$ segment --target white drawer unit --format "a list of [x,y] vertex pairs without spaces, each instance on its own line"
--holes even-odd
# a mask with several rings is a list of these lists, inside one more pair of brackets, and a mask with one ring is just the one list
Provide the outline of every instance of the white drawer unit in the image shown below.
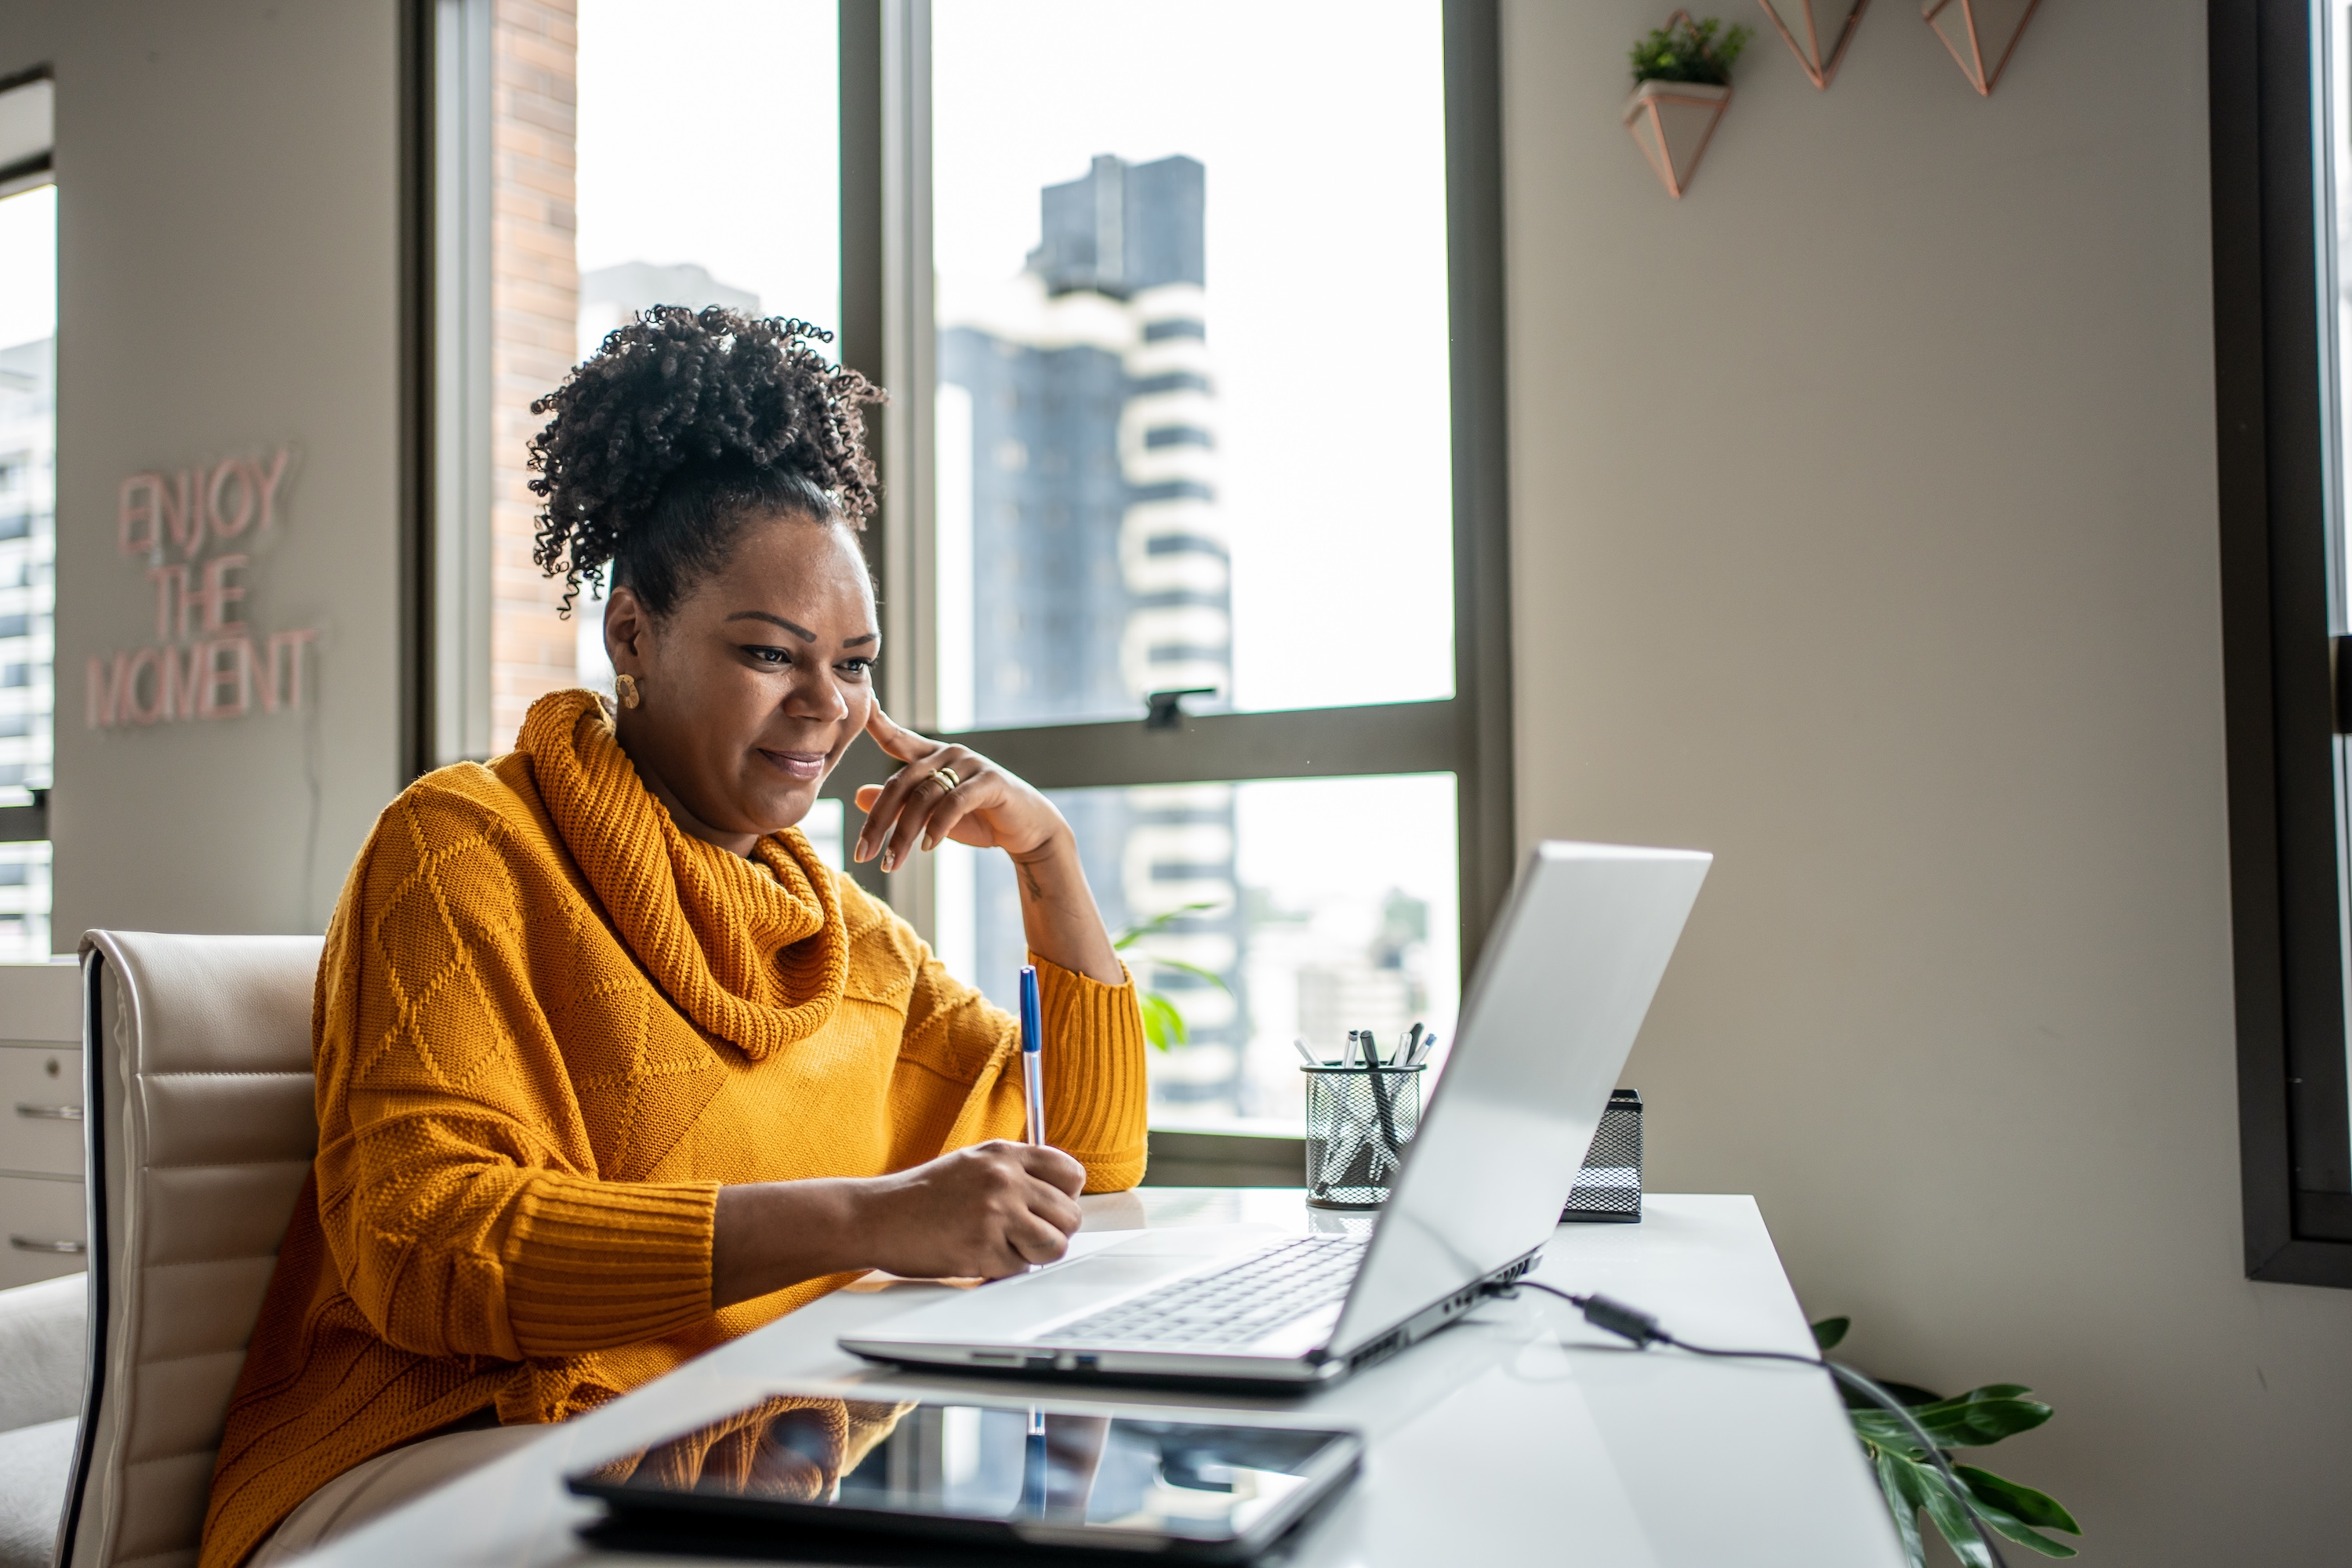
[[0,963],[0,1040],[73,1044],[80,1042],[82,1001],[79,965],[71,956],[61,956],[41,963]]
[[87,1267],[84,1187],[80,1181],[0,1175],[0,1289],[85,1270]]
[[56,1045],[0,1040],[0,1173],[32,1173],[80,1179],[84,1173],[82,1053],[79,1049]]
[[80,1038],[81,989],[79,965],[68,958],[46,963],[0,965],[0,1289],[82,1271],[87,1267],[84,1171],[83,1069]]

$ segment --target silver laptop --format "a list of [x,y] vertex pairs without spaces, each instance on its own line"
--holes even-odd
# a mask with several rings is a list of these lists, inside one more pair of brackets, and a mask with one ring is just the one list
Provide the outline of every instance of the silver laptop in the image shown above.
[[1546,841],[1528,858],[1467,991],[1453,1052],[1372,1235],[1268,1237],[1236,1227],[1144,1231],[1090,1254],[916,1309],[838,1342],[854,1354],[895,1363],[1081,1378],[1199,1380],[1287,1384],[1323,1383],[1391,1354],[1475,1305],[1486,1289],[1523,1274],[1551,1234],[1712,858],[1706,853]]

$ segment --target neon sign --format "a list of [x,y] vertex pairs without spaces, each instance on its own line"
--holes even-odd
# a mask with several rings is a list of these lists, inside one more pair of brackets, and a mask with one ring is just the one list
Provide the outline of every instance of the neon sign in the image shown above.
[[122,479],[118,495],[118,549],[121,557],[147,562],[145,576],[154,590],[154,644],[88,659],[86,716],[91,730],[299,711],[305,700],[304,651],[320,637],[316,627],[259,633],[244,621],[238,607],[247,595],[251,552],[233,546],[269,539],[277,526],[277,500],[291,450],[280,446],[268,462],[236,455],[166,475],[143,471]]

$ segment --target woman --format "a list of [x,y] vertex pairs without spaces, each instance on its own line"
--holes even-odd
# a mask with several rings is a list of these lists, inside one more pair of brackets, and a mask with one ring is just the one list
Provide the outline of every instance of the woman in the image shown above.
[[[1142,1034],[1134,993],[1090,897],[1068,826],[1042,795],[965,748],[939,746],[895,725],[875,701],[876,605],[854,533],[875,504],[860,408],[880,394],[811,353],[804,324],[665,308],[617,331],[535,410],[553,416],[534,445],[541,566],[568,579],[610,567],[604,630],[619,700],[559,690],[532,706],[511,754],[426,775],[385,810],[352,869],[327,938],[313,1011],[320,1144],[245,1363],[218,1457],[202,1556],[205,1568],[277,1560],[319,1543],[529,1427],[586,1410],[877,1267],[908,1276],[1001,1276],[1062,1255],[1081,1193],[1134,1185],[1145,1154]],[[862,789],[857,858],[892,868],[947,837],[1011,855],[1045,1005],[1049,1148],[1024,1144],[1015,1023],[945,972],[900,918],[820,861],[796,826],[859,732],[906,764],[887,784]]]

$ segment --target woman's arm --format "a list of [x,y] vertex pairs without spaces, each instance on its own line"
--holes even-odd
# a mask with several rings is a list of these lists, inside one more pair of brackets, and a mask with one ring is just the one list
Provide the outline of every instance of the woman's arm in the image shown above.
[[1034,953],[1105,984],[1124,985],[1126,977],[1087,885],[1073,831],[1055,807],[1038,790],[966,747],[938,743],[894,724],[877,704],[866,730],[887,753],[906,764],[885,784],[861,787],[856,799],[868,817],[854,853],[859,862],[880,856],[886,872],[902,865],[919,843],[928,851],[948,837],[978,847],[1003,847],[1015,862],[1026,940]]
[[1074,1199],[1085,1182],[1085,1170],[1073,1157],[1053,1147],[997,1141],[960,1149],[907,1171],[875,1178],[817,1179],[722,1187],[718,1195],[711,1255],[711,1306],[718,1309],[830,1274],[877,1268],[908,1278],[1002,1278],[1062,1256],[1082,1216]]

